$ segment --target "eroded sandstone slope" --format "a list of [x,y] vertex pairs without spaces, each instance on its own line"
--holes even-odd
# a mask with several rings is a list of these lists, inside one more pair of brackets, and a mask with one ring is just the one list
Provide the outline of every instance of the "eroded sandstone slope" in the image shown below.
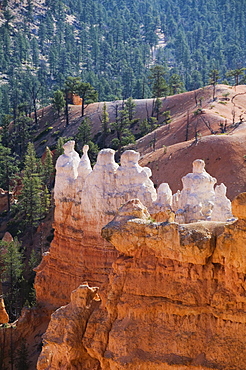
[[[57,311],[53,316],[46,334],[44,347],[38,363],[38,369],[120,369],[167,370],[202,369],[245,370],[246,349],[246,285],[245,281],[246,267],[244,252],[246,224],[246,195],[242,194],[233,202],[233,213],[240,218],[228,224],[219,222],[201,222],[196,224],[180,225],[176,223],[152,223],[145,207],[137,200],[130,201],[120,209],[114,220],[103,228],[102,235],[116,247],[120,254],[114,264],[110,277],[107,300],[98,304],[98,299],[94,299],[97,290],[84,285],[73,293],[71,303]],[[82,291],[84,303],[76,304]],[[83,349],[74,353],[79,343]],[[60,336],[61,328],[68,328]],[[90,314],[83,314],[90,309]],[[80,331],[74,330],[79,325]]]
[[[228,222],[210,221],[217,203],[215,181],[204,169],[204,162],[200,160],[193,162],[193,172],[183,178],[183,193],[172,195],[167,184],[156,191],[150,179],[151,171],[138,165],[139,155],[133,151],[127,151],[122,155],[120,168],[114,161],[112,149],[101,150],[96,166],[91,170],[86,146],[81,160],[73,149],[74,143],[69,141],[65,146],[65,154],[58,159],[55,192],[56,209],[55,214],[55,237],[50,251],[44,258],[38,269],[36,283],[37,297],[40,304],[54,309],[62,304],[67,304],[54,312],[45,335],[43,349],[38,362],[38,370],[78,369],[105,370],[128,369],[135,370],[202,369],[245,370],[246,342],[246,282],[245,234],[246,228],[246,195],[242,194],[234,200],[232,213],[237,217]],[[165,222],[154,223],[147,209],[141,202],[155,213],[159,210],[162,216],[166,212]],[[190,219],[199,221],[187,224],[170,221],[173,217],[180,218],[181,214]],[[225,202],[225,208],[221,207],[221,219],[229,204],[223,190],[220,196]],[[175,215],[172,208],[176,203],[182,206]],[[108,224],[102,229],[102,238],[99,233],[104,222]]]

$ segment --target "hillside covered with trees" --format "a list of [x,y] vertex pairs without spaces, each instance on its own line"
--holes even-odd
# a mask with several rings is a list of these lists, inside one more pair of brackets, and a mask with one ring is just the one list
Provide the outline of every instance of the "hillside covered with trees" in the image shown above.
[[38,106],[48,105],[55,90],[63,88],[64,82],[68,76],[81,77],[84,82],[88,82],[97,90],[99,101],[133,98],[144,98],[151,97],[151,89],[148,74],[149,69],[154,63],[165,66],[165,79],[169,87],[168,95],[184,89],[189,90],[196,89],[209,83],[209,73],[213,68],[219,71],[219,82],[234,81],[235,74],[227,74],[231,70],[238,70],[239,82],[245,82],[244,73],[241,69],[245,66],[246,52],[246,37],[244,23],[246,16],[246,3],[238,0],[210,0],[205,2],[201,0],[172,0],[168,1],[156,0],[127,0],[117,1],[81,0],[71,1],[67,0],[23,1],[1,0],[0,42],[0,115],[10,114],[15,117],[18,109],[25,112],[33,111]]

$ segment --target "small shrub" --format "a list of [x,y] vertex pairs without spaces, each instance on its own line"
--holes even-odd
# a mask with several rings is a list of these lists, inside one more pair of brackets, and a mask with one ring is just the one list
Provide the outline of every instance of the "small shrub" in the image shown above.
[[49,127],[48,127],[42,131],[34,138],[34,142],[39,140],[40,139],[46,134],[54,128],[51,126]]
[[54,131],[51,135],[52,136],[56,136],[60,134],[60,130],[56,130],[58,131]]
[[193,112],[194,115],[198,115],[202,113],[202,109],[200,108],[197,109],[197,110]]

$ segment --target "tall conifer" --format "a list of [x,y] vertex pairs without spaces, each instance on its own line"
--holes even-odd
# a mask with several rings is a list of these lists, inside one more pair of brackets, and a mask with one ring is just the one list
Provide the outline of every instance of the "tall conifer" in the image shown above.
[[25,225],[32,227],[36,226],[41,217],[41,206],[42,186],[41,179],[40,168],[33,143],[28,144],[27,152],[25,158],[23,176],[23,185],[21,193],[20,200],[21,209],[24,213],[25,217]]

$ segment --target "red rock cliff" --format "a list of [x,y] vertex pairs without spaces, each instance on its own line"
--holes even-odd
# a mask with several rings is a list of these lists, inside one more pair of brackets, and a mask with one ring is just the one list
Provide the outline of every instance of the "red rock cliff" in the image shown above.
[[127,200],[137,196],[149,206],[156,197],[156,192],[150,178],[151,170],[138,166],[139,154],[130,150],[123,154],[121,168],[114,162],[114,151],[110,149],[104,149],[99,154],[97,162],[92,171],[87,153],[88,148],[84,147],[84,154],[81,159],[74,150],[74,142],[68,142],[65,146],[65,152],[57,161],[57,170],[55,188],[55,215],[54,220],[55,236],[49,252],[45,254],[40,265],[36,270],[37,274],[35,285],[37,301],[46,307],[57,308],[69,302],[71,291],[76,288],[84,281],[100,287],[101,295],[108,287],[108,277],[111,270],[113,261],[117,258],[118,252],[113,245],[101,237],[101,228],[112,219],[117,209]]
[[[103,230],[103,236],[115,246],[120,253],[110,273],[107,300],[100,303],[99,308],[90,292],[90,288],[85,286],[74,292],[73,296],[79,295],[82,288],[91,298],[76,306],[74,315],[68,314],[74,299],[71,304],[54,314],[46,334],[44,348],[38,364],[38,369],[60,369],[61,364],[68,369],[114,369],[168,370],[201,369],[245,370],[246,346],[246,266],[244,252],[246,225],[246,195],[242,194],[234,201],[233,212],[239,219],[228,224],[220,222],[204,222],[182,225],[175,223],[164,223],[158,224],[150,222],[148,212],[138,200],[131,201],[121,208],[118,214]],[[63,335],[55,336],[61,329],[57,320],[58,316],[63,318],[60,322],[62,326],[76,327],[79,323],[84,327],[77,339],[83,348],[80,359],[77,352],[76,365],[69,349],[70,343]],[[85,315],[87,321],[84,325],[79,317]],[[66,361],[61,353],[66,353]],[[90,313],[84,314],[86,308]]]

